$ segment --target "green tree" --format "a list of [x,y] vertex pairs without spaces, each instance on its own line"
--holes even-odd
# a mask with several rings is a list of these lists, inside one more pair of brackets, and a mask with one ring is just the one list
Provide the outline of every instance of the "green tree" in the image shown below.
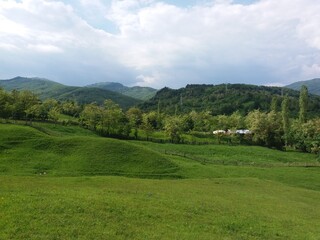
[[305,123],[307,119],[306,113],[307,115],[308,101],[308,90],[306,86],[304,84],[301,88],[300,92],[299,103],[299,119],[300,123]]
[[106,132],[109,136],[110,134],[123,135],[123,134],[127,135],[127,129],[125,125],[127,125],[127,119],[125,115],[119,105],[108,99],[104,103],[104,109],[102,119],[103,123],[102,124],[103,127],[106,127]]
[[48,118],[54,122],[56,124],[58,122],[60,114],[60,108],[58,107],[54,107],[50,109],[48,113]]
[[292,125],[292,135],[293,141],[292,143],[295,148],[302,151],[307,152],[319,153],[320,139],[320,118],[316,118],[308,121],[305,123],[301,124],[300,121],[295,121]]
[[277,96],[273,96],[271,101],[270,110],[271,111],[278,112],[278,97]]
[[142,112],[139,108],[135,107],[131,107],[126,113],[126,115],[129,121],[130,125],[134,130],[134,135],[137,140],[138,137],[138,129],[139,127],[142,123]]
[[59,103],[56,99],[48,98],[50,99],[46,99],[42,104],[41,112],[40,117],[42,120],[46,120],[49,119],[49,113],[51,109],[55,108],[59,108]]
[[286,95],[283,100],[281,105],[282,111],[281,110],[282,120],[284,135],[285,144],[286,146],[288,145],[288,141],[290,129],[289,114],[289,97]]
[[166,133],[170,138],[173,143],[178,143],[181,141],[182,127],[182,123],[179,117],[173,116],[175,117],[168,117],[165,122],[165,126],[164,128]]
[[10,97],[8,93],[2,89],[0,87],[0,118],[6,118],[10,117],[10,109],[8,109],[8,105],[10,105]]
[[34,105],[30,107],[25,111],[26,113],[26,117],[30,122],[31,125],[32,123],[32,121],[36,119],[40,119],[41,117],[42,110],[42,106],[41,104],[38,104]]
[[145,131],[147,139],[148,140],[149,138],[155,130],[154,125],[154,115],[151,111],[151,113],[144,113],[142,117],[142,124],[141,126],[144,131]]
[[212,117],[211,112],[207,111],[199,112],[197,112],[193,110],[189,114],[191,118],[194,123],[194,130],[197,131],[206,132],[212,130]]
[[278,115],[280,114],[273,111],[266,113],[262,112],[259,110],[254,110],[247,115],[246,120],[249,128],[253,133],[253,141],[258,144],[269,147],[274,147],[282,150],[283,145],[282,140],[283,131],[281,121],[281,116]]
[[83,110],[80,114],[80,122],[91,129],[96,130],[99,123],[100,123],[102,116],[101,117],[102,109],[102,108],[97,105],[93,103],[91,104],[86,104]]
[[81,108],[76,102],[72,101],[66,101],[68,102],[63,102],[61,108],[62,108],[62,112],[67,115],[75,117],[79,116],[79,114],[81,110]]
[[194,122],[192,118],[189,114],[187,114],[181,117],[182,130],[185,132],[188,132],[194,129]]
[[283,139],[283,127],[281,119],[281,113],[273,111],[272,111],[267,114],[268,133],[266,145],[269,147],[274,147],[278,149],[283,149],[283,144],[284,146]]
[[11,105],[12,117],[14,119],[26,119],[26,110],[35,105],[39,104],[40,100],[39,99],[36,95],[29,91],[24,91],[18,92],[20,91],[13,90],[11,93],[11,101],[9,104]]

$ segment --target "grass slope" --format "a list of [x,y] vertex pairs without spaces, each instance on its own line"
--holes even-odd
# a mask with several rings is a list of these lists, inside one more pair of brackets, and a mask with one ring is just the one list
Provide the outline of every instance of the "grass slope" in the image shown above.
[[[185,145],[159,144],[147,142],[135,142],[136,145],[141,145],[161,153],[166,153],[165,156],[170,157],[179,167],[178,174],[183,178],[255,178],[263,180],[269,180],[278,182],[292,186],[320,191],[320,165],[316,156],[311,154],[292,152],[284,152],[256,146],[237,146],[215,145],[209,145],[195,146]],[[317,167],[307,167],[312,165]]]
[[298,240],[303,239],[319,239],[320,233],[320,192],[291,187],[274,182],[248,178],[237,179],[163,180],[132,179],[119,177],[63,178],[31,177],[16,177],[0,176],[0,187],[1,191],[0,202],[0,239],[156,239],[228,239],[232,240],[273,239]]
[[86,136],[69,136],[57,137],[46,135],[51,132],[45,131],[41,132],[30,127],[10,125],[1,125],[0,126],[0,174],[27,175],[41,174],[45,172],[50,175],[57,176],[107,175],[119,175],[149,177],[176,177],[173,173],[177,171],[177,166],[165,157],[151,150],[118,140]]
[[[315,155],[290,152],[284,152],[258,147],[212,145],[200,146],[161,144],[133,141],[124,141],[102,138],[89,131],[73,126],[64,126],[40,123],[34,123],[34,128],[0,123],[0,239],[171,239],[228,239],[232,240],[269,239],[295,240],[320,238],[320,167],[304,167],[302,163],[317,164]],[[119,175],[167,179],[143,179],[104,175]],[[302,167],[289,167],[295,163]],[[185,179],[168,179],[180,177]]]

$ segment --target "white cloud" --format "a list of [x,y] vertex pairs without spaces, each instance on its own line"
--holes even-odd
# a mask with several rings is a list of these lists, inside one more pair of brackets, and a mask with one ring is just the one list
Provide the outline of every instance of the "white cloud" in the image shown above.
[[[320,2],[312,0],[261,0],[248,5],[235,4],[231,1],[209,1],[184,8],[161,1],[145,0],[118,0],[108,1],[94,0],[68,1],[68,5],[62,1],[28,0],[19,1],[0,1],[0,54],[4,51],[16,52],[17,58],[33,61],[34,71],[38,73],[43,59],[47,59],[49,53],[55,55],[51,63],[61,69],[61,73],[54,73],[55,69],[43,68],[42,76],[54,76],[63,80],[67,75],[69,79],[80,79],[81,83],[88,81],[108,81],[119,80],[126,84],[138,83],[157,87],[166,86],[182,86],[188,83],[211,83],[244,81],[248,83],[265,84],[272,82],[279,84],[315,76],[320,74],[318,70],[320,63]],[[98,25],[104,19],[119,28],[117,33],[104,32]],[[6,65],[19,67],[13,58],[5,58],[0,56],[0,62],[6,61]]]
[[309,77],[310,78],[315,78],[320,76],[320,64],[313,64],[310,66],[304,65],[303,68],[304,75]]
[[30,44],[27,48],[31,50],[43,53],[62,53],[63,51],[62,49],[56,46],[47,44],[39,44],[35,45]]

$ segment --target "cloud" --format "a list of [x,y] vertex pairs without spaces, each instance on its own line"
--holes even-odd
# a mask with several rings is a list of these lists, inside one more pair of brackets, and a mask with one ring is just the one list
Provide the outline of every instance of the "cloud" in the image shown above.
[[47,44],[39,44],[35,45],[29,44],[27,48],[31,50],[36,51],[43,53],[62,53],[63,51],[63,50],[56,46]]
[[[320,53],[320,30],[318,26],[320,19],[320,2],[312,0],[262,0],[249,4],[239,4],[240,1],[203,1],[184,7],[172,4],[168,1],[142,0],[103,1],[99,0],[63,1],[28,0],[16,1],[10,0],[0,2],[0,60],[7,68],[0,71],[0,77],[14,76],[25,73],[48,77],[70,84],[82,84],[100,81],[118,81],[129,85],[136,84],[147,85],[159,88],[165,86],[180,87],[190,83],[205,83],[240,82],[260,84],[282,84],[315,77],[319,77]],[[24,64],[23,59],[28,59],[28,64]]]
[[[303,77],[301,63],[294,60],[297,55],[303,54],[307,56],[312,51],[319,55],[318,45],[320,34],[316,24],[320,21],[318,12],[320,4],[314,1],[288,0],[277,1],[273,0],[263,0],[250,5],[233,4],[229,1],[217,1],[211,4],[198,5],[187,8],[182,8],[161,2],[155,2],[139,8],[130,1],[115,1],[113,5],[113,19],[119,27],[124,44],[121,48],[126,50],[118,55],[124,64],[139,71],[151,72],[156,70],[168,73],[176,73],[175,83],[170,82],[173,78],[163,79],[163,85],[174,85],[178,81],[182,85],[191,80],[184,75],[193,75],[192,80],[196,82],[210,82],[214,83],[224,81],[236,82],[247,78],[246,82],[258,82],[268,84],[275,81],[286,81]],[[271,72],[259,77],[259,73],[268,71]],[[247,73],[239,70],[240,65]],[[230,73],[236,69],[235,74]],[[295,75],[299,70],[301,74]],[[237,75],[240,71],[242,76]],[[180,73],[184,71],[189,74]],[[207,75],[204,80],[203,75]],[[228,76],[227,80],[224,76]]]

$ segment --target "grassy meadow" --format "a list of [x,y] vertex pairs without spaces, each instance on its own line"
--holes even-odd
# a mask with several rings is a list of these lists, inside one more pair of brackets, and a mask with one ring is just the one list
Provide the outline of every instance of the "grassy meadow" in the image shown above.
[[285,152],[254,146],[249,146],[161,144],[146,142],[118,140],[100,137],[89,131],[75,126],[66,126],[38,123],[34,123],[33,127],[0,123],[0,239],[316,239],[320,239],[320,167],[315,155],[295,152]]

